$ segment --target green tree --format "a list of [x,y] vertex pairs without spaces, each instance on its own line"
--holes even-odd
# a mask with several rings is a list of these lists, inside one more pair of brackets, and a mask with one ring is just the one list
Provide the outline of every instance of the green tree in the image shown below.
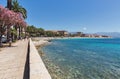
[[33,26],[28,26],[26,32],[30,34],[29,35],[33,37],[37,37],[41,36],[45,34],[45,32],[43,28],[36,28],[36,27],[32,25]]
[[42,28],[37,28],[38,31],[37,32],[39,35],[40,36],[44,35],[45,33],[44,29]]
[[27,32],[30,33],[35,33],[37,31],[35,26],[31,25],[33,26],[28,26],[27,28]]
[[17,32],[15,28],[11,29],[10,30],[12,41],[15,41],[17,37]]
[[54,33],[50,31],[46,31],[46,36],[49,37],[54,37],[56,35]]
[[26,30],[27,33],[29,33],[29,36],[34,36],[35,38],[37,31],[36,27],[32,25],[33,26],[28,26]]

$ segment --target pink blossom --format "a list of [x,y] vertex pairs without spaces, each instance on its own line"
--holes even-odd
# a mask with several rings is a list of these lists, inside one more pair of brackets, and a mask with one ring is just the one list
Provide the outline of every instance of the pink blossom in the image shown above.
[[27,27],[25,26],[27,25],[23,18],[21,13],[15,13],[15,12],[11,10],[7,10],[9,9],[3,7],[3,6],[0,5],[0,25],[3,25],[9,27],[13,25],[18,25],[23,27]]

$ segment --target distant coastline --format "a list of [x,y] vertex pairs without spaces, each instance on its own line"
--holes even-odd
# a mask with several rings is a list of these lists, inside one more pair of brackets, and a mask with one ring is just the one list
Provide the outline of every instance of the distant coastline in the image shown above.
[[[112,37],[32,37],[32,39],[35,43],[35,41],[39,41],[41,40],[43,42],[48,42],[53,39],[68,39],[81,38],[98,38],[98,39],[102,38],[100,39],[104,38],[102,39],[107,38],[114,38]],[[42,42],[40,42],[40,43],[41,43]],[[39,44],[39,43],[38,42],[38,44]]]
[[109,38],[107,39],[112,38],[114,37],[32,37],[33,42],[36,47],[40,47],[50,43],[52,41],[50,40],[59,39],[78,39],[76,38],[83,39],[105,39]]
[[[32,37],[32,40],[37,50],[39,47],[39,49],[44,46],[50,44],[50,43],[52,40],[61,39],[109,39],[113,37]],[[41,51],[40,54],[41,55],[44,53]]]

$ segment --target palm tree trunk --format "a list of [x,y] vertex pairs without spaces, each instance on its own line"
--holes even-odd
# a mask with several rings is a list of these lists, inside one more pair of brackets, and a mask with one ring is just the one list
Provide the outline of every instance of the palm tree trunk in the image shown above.
[[12,0],[7,0],[7,7],[10,11],[12,7]]
[[19,25],[19,39],[21,39],[21,29]]
[[0,47],[2,47],[2,35],[0,35]]
[[2,47],[2,27],[0,25],[0,30],[1,28],[0,33],[0,47]]
[[[7,0],[7,7],[10,11],[12,8],[12,0]],[[8,42],[10,38],[10,30],[11,29],[7,28],[7,38]]]
[[27,35],[26,31],[26,27],[25,30],[25,39],[26,37],[26,33]]
[[[15,40],[17,40],[17,37],[18,37],[17,34],[14,37]],[[16,26],[14,27],[16,31],[17,31],[17,27]],[[19,33],[17,32],[17,33]]]
[[9,36],[8,27],[7,30],[7,43],[9,40]]
[[0,36],[0,47],[2,47],[2,33]]

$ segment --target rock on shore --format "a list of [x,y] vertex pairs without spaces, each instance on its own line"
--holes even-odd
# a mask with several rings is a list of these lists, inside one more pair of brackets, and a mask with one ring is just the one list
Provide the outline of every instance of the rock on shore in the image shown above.
[[49,44],[49,42],[50,38],[41,38],[37,37],[39,38],[32,38],[33,42],[36,47],[39,47],[44,45]]

